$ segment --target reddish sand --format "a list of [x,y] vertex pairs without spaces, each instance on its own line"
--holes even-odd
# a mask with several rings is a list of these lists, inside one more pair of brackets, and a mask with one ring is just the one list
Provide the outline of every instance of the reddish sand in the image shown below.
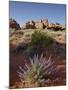
[[[15,84],[15,83],[20,81],[18,77],[17,72],[19,70],[18,66],[22,66],[25,62],[26,59],[24,53],[19,53],[17,54],[16,52],[12,52],[13,50],[14,48],[15,50],[15,47],[10,45],[10,86],[16,85]],[[54,82],[54,87],[55,85],[59,86],[57,85],[61,86],[59,85],[65,85],[66,83],[65,79],[66,77],[66,73],[65,75],[66,71],[65,73],[66,69],[65,71],[66,68],[65,67],[66,63],[65,65],[65,60],[57,60],[59,59],[54,57],[57,65],[61,72],[59,72],[61,77],[61,79],[55,83]],[[51,86],[50,84],[49,86]],[[11,52],[11,50],[12,50],[12,51]],[[52,84],[52,86],[53,86],[53,85]]]

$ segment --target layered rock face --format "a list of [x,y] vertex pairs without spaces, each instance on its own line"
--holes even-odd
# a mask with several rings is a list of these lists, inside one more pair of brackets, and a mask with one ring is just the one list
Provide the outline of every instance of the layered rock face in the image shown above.
[[51,23],[47,25],[49,26],[46,28],[50,29],[54,29],[55,28],[55,24]]
[[56,30],[64,30],[65,29],[65,25],[62,25],[58,23],[50,23],[49,24],[48,19],[44,19],[42,20],[32,21],[34,20],[26,22],[24,26],[23,25],[23,29],[45,29],[45,28],[54,30],[58,31]]
[[9,22],[9,28],[17,30],[24,29],[45,29],[45,28],[57,31],[58,30],[64,30],[65,29],[65,25],[63,25],[59,23],[50,23],[49,24],[48,19],[45,19],[41,20],[43,19],[39,20],[34,21],[34,20],[26,22],[21,29],[20,26],[14,19],[10,19]]
[[27,24],[23,25],[23,29],[42,29],[47,28],[48,24],[48,19],[44,19],[46,20],[42,20],[32,21],[34,20],[26,22],[26,23]]
[[48,19],[44,19],[43,21],[42,19],[43,27],[43,28],[47,28],[49,24]]
[[11,28],[17,30],[21,29],[19,24],[13,19],[9,19],[9,28]]
[[36,21],[35,24],[35,28],[39,29],[43,29],[43,25],[42,20],[38,20],[40,21]]
[[24,29],[31,29],[29,28],[34,29],[35,29],[35,22],[33,21],[29,21],[25,23],[27,24],[24,25]]

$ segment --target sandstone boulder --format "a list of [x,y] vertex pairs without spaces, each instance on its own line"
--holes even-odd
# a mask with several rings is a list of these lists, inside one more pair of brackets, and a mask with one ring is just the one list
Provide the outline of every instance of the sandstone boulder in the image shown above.
[[55,30],[64,30],[65,29],[65,25],[61,25],[60,23],[56,23],[55,26]]
[[35,23],[32,19],[32,21],[29,21],[25,24],[24,29],[35,29]]
[[65,30],[65,25],[61,25],[61,30]]
[[55,24],[55,26],[54,30],[61,30],[61,28],[62,28],[60,24]]
[[54,24],[55,23],[50,23],[47,28],[50,29],[57,31],[60,30],[64,30],[65,29],[65,25],[62,25],[58,23]]
[[42,20],[37,21],[35,23],[35,27],[38,29],[43,29],[43,25]]
[[19,24],[13,19],[9,19],[9,28],[11,28],[17,30],[21,29]]
[[43,21],[42,19],[43,27],[43,28],[47,28],[49,23],[48,24],[48,19],[44,19]]
[[65,26],[60,24],[61,23],[50,23],[49,24],[48,19],[44,19],[42,20],[32,21],[34,20],[26,22],[23,26],[23,29],[45,29],[45,28],[57,31],[58,30],[64,30],[65,28]]
[[49,23],[47,28],[50,29],[55,29],[55,24],[51,23],[50,24]]

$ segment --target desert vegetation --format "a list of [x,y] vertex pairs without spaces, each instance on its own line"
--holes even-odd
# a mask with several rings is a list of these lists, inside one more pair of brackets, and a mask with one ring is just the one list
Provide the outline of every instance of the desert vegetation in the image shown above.
[[[58,69],[54,61],[50,59],[52,58],[50,56],[47,61],[46,57],[43,57],[43,54],[41,54],[41,57],[38,57],[38,55],[34,55],[34,57],[29,59],[30,63],[29,66],[27,62],[23,67],[21,66],[19,66],[19,69],[21,70],[17,71],[19,77],[21,81],[20,85],[17,86],[22,87],[37,87],[44,86],[50,83],[50,81],[54,82],[54,79],[53,81],[51,80],[55,78],[53,77],[57,78],[55,76],[59,70]],[[54,75],[54,77],[51,76]]]
[[23,27],[19,27],[21,26],[13,19],[11,19],[10,22],[11,22],[9,26],[10,26],[9,37],[10,43],[10,88],[14,88],[37,87],[54,86],[58,86],[67,84],[66,83],[66,32],[65,25],[59,24],[60,23],[50,24],[48,21],[48,19],[36,21],[29,21],[24,24]]
[[52,39],[47,33],[44,33],[40,31],[36,31],[32,34],[31,43],[32,45],[42,47],[47,47],[47,46],[52,44],[54,40],[53,41],[53,37]]

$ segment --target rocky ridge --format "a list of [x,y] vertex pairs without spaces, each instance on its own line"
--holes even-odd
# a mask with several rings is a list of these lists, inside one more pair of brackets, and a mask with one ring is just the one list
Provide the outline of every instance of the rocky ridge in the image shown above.
[[48,19],[44,19],[38,20],[35,21],[35,20],[28,21],[24,24],[23,24],[21,28],[20,25],[15,21],[17,20],[11,19],[9,21],[9,28],[16,29],[14,30],[27,29],[46,29],[44,28],[54,30],[56,31],[61,30],[65,30],[65,25],[63,25],[59,23],[49,23]]
[[64,30],[65,29],[65,25],[63,25],[59,23],[49,23],[48,19],[44,19],[42,20],[43,19],[35,21],[34,20],[26,22],[23,26],[22,28],[25,29],[45,29],[45,28],[54,30],[58,31],[56,30]]
[[21,29],[20,26],[16,21],[17,20],[11,19],[9,19],[9,28],[18,30]]

